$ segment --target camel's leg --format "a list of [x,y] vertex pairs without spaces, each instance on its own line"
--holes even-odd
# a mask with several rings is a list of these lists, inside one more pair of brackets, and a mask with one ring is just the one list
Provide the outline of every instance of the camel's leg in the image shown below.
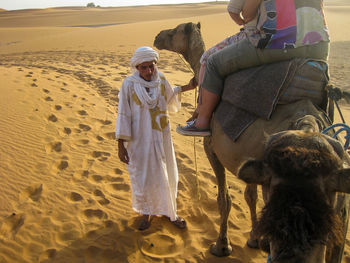
[[220,162],[217,157],[210,145],[210,137],[206,137],[204,140],[204,145],[205,151],[212,167],[216,176],[218,185],[218,194],[217,201],[221,218],[220,231],[219,236],[215,244],[211,245],[210,252],[216,256],[228,256],[232,252],[232,248],[230,244],[229,240],[227,236],[228,222],[228,217],[230,212],[231,206],[231,199],[228,190],[224,166]]
[[249,207],[250,211],[251,218],[252,228],[249,239],[247,241],[247,246],[251,248],[258,248],[258,241],[255,237],[255,235],[254,231],[256,227],[257,221],[256,205],[257,203],[257,185],[253,184],[248,184],[245,189],[244,196],[247,203]]

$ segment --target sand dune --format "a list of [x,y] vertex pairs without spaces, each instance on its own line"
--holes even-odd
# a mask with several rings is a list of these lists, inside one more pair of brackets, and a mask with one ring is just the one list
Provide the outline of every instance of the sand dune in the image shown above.
[[[118,102],[117,95],[123,78],[130,74],[129,59],[136,48],[143,45],[151,45],[158,32],[184,22],[200,22],[205,43],[209,47],[223,38],[238,31],[226,13],[226,2],[200,4],[90,9],[84,8],[57,8],[37,10],[1,11],[0,16],[0,113],[0,262],[209,262],[266,263],[266,253],[248,248],[245,244],[250,228],[249,212],[243,196],[244,184],[232,175],[228,175],[229,190],[233,201],[229,222],[229,236],[234,250],[229,257],[217,259],[208,252],[209,245],[216,240],[219,229],[219,218],[216,201],[217,191],[215,177],[204,154],[201,139],[196,139],[197,160],[194,160],[194,139],[177,135],[174,129],[177,124],[182,124],[194,109],[194,91],[184,95],[183,109],[177,114],[171,114],[172,131],[180,175],[178,206],[179,214],[188,221],[188,230],[179,230],[162,217],[155,218],[150,228],[143,232],[136,231],[139,217],[131,208],[131,189],[126,167],[118,159],[114,136],[116,112]],[[350,86],[350,35],[348,30],[350,23],[350,10],[345,1],[339,1],[334,5],[325,7],[332,38],[330,62],[330,71],[333,83],[340,87]],[[161,51],[159,67],[172,84],[185,84],[192,76],[180,57],[168,51]],[[348,235],[343,262],[350,262],[350,240]],[[342,105],[345,116],[349,120],[350,106]],[[258,208],[263,205],[260,197]]]

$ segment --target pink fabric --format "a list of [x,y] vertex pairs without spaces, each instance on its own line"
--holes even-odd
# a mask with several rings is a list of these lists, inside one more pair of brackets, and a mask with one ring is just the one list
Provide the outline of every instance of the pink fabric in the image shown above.
[[[276,28],[277,30],[284,29],[289,27],[296,26],[296,11],[295,7],[294,0],[276,0],[276,8],[277,18],[276,16],[277,21]],[[289,14],[287,15],[277,15],[279,14]]]

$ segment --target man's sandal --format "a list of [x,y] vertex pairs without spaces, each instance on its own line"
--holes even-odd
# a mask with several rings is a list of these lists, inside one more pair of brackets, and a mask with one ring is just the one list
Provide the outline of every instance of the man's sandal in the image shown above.
[[145,214],[141,221],[140,226],[139,224],[138,230],[142,231],[148,229],[150,227],[152,219],[153,219],[153,216],[149,216],[149,214],[147,217]]
[[185,220],[182,218],[178,216],[176,219],[177,220],[171,221],[169,217],[169,219],[173,225],[174,224],[177,227],[181,229],[187,228],[186,227],[187,225]]

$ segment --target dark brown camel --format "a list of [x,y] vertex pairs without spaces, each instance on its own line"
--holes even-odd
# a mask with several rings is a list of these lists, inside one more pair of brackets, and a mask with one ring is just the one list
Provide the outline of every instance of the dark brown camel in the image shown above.
[[[226,178],[225,169],[229,170],[232,174],[237,175],[238,169],[242,162],[250,158],[261,159],[263,155],[264,143],[268,136],[277,132],[293,129],[299,129],[303,127],[297,127],[297,120],[307,115],[315,116],[314,122],[320,124],[322,129],[329,125],[328,118],[320,111],[308,100],[301,100],[294,103],[283,105],[278,105],[270,120],[258,119],[244,131],[237,141],[234,141],[226,135],[219,124],[214,117],[211,124],[212,136],[204,138],[204,147],[209,160],[216,176],[218,184],[218,196],[217,200],[221,218],[220,231],[217,241],[211,248],[211,253],[218,256],[225,256],[230,254],[232,250],[227,234],[228,222],[228,218],[231,207],[231,200],[228,190]],[[195,73],[197,80],[200,66],[199,62],[201,54],[205,51],[205,47],[200,30],[200,24],[189,23],[179,24],[176,28],[161,31],[156,37],[153,45],[159,49],[164,49],[182,54],[184,58],[188,61]],[[252,229],[247,245],[251,247],[258,247],[258,243],[254,233],[257,223],[256,205],[257,199],[257,188],[256,184],[247,184],[244,195],[250,210]],[[305,130],[310,126],[304,126]]]
[[323,134],[310,132],[289,130],[272,135],[268,140],[261,160],[249,160],[243,164],[238,173],[238,177],[249,184],[258,184],[263,186],[266,191],[266,203],[256,227],[256,236],[267,238],[270,242],[271,263],[324,263],[326,255],[326,243],[330,239],[335,243],[341,243],[343,237],[342,224],[334,208],[336,192],[350,193],[350,169],[343,169],[342,157],[345,153],[339,142]]

